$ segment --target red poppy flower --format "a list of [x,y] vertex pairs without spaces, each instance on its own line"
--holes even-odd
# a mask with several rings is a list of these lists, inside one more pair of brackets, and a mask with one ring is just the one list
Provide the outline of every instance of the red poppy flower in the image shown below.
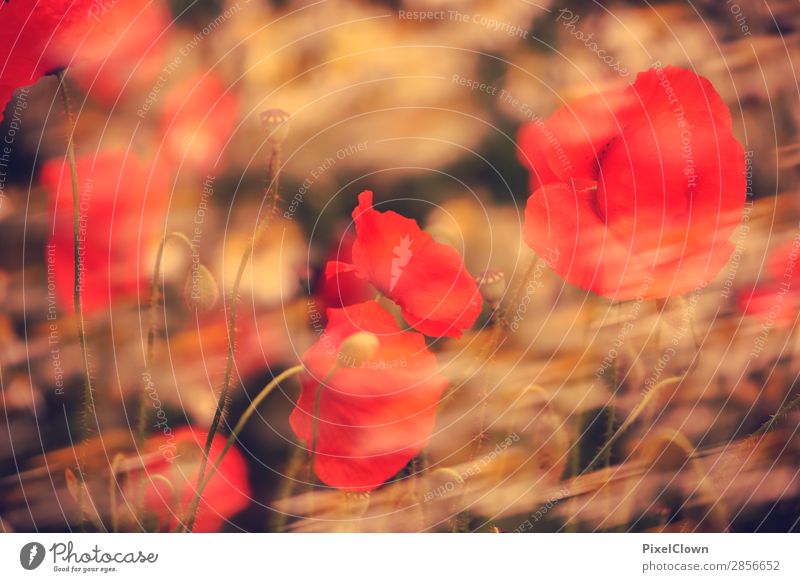
[[356,240],[352,248],[352,265],[336,261],[329,262],[325,273],[329,277],[353,270],[358,277],[367,280],[382,293],[400,306],[404,319],[418,331],[433,337],[460,337],[464,331],[473,325],[481,311],[482,299],[474,279],[468,273],[458,252],[450,246],[435,242],[429,234],[421,230],[415,221],[391,211],[379,212],[372,208],[373,195],[371,191],[364,191],[359,196],[359,204],[352,214],[355,223]]
[[[149,439],[145,446],[146,455],[157,460],[147,464],[145,471],[132,474],[127,480],[123,489],[127,503],[134,508],[140,491],[144,487],[144,509],[146,516],[155,516],[158,520],[158,531],[168,531],[174,528],[187,510],[195,494],[199,468],[207,433],[192,427],[180,427],[171,435],[161,435]],[[245,508],[249,503],[251,494],[246,463],[242,454],[236,447],[231,447],[201,495],[197,516],[193,531],[202,533],[219,531],[229,519]],[[227,438],[215,435],[209,454],[210,463],[214,463],[224,447]]]
[[[374,300],[340,309],[328,309],[328,324],[320,338],[303,356],[307,372],[302,378],[302,392],[290,419],[291,426],[298,437],[311,448],[314,434],[315,400],[320,390],[317,412],[317,433],[314,469],[320,480],[330,486],[349,491],[369,491],[379,486],[398,472],[424,447],[434,428],[437,404],[447,384],[446,379],[438,373],[435,356],[427,350],[424,336],[414,332],[403,332],[390,314]],[[373,353],[362,361],[343,362],[340,351],[345,340],[360,331],[375,335],[378,344]]]
[[165,149],[170,159],[180,166],[185,166],[190,170],[208,172],[212,167],[219,166],[218,159],[224,150],[236,124],[237,116],[237,101],[233,94],[224,87],[217,75],[212,72],[206,72],[192,77],[175,87],[166,99],[161,121]]
[[[82,292],[82,305],[87,315],[110,306],[113,300],[137,298],[139,293],[145,290],[151,276],[151,252],[160,239],[162,214],[166,198],[158,176],[151,173],[135,155],[119,151],[78,158],[77,165],[79,184],[79,233],[82,243],[84,274]],[[56,297],[65,309],[72,310],[74,273],[73,207],[70,169],[64,160],[50,160],[42,169],[41,180],[50,193],[53,227],[47,249],[47,264],[54,272]]]
[[[337,308],[356,303],[361,303],[375,297],[378,291],[367,281],[360,277],[352,270],[344,271],[338,272],[332,272],[330,276],[320,277],[316,294],[325,306]],[[327,262],[352,264],[352,249],[356,239],[352,233],[348,232],[344,234],[338,244],[331,248],[327,258]]]
[[16,88],[33,84],[43,75],[54,73],[70,64],[75,56],[76,52],[96,22],[92,17],[91,9],[97,0],[51,0],[34,2],[17,0],[0,2],[0,69],[0,111],[4,109]]
[[652,69],[638,75],[634,84],[622,90],[588,96],[555,112],[549,119],[526,124],[519,134],[520,157],[531,171],[533,193],[527,203],[524,234],[527,244],[541,255],[550,257],[550,266],[569,282],[603,296],[618,300],[674,297],[704,286],[718,274],[734,249],[729,239],[740,219],[745,199],[745,165],[743,147],[733,136],[730,111],[708,81],[690,71],[674,67]]

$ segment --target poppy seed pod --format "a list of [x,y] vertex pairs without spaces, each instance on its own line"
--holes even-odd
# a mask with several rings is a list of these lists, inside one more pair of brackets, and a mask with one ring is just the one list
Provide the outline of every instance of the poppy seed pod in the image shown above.
[[380,342],[376,336],[367,332],[357,332],[346,339],[342,344],[339,353],[339,365],[343,367],[355,367],[360,366],[363,362],[368,361],[376,354],[380,346]]
[[[301,376],[302,390],[290,418],[291,428],[300,440],[314,444],[313,470],[324,484],[344,491],[361,492],[373,490],[395,475],[424,448],[434,429],[437,405],[447,385],[447,378],[439,373],[435,355],[429,351],[421,334],[401,330],[393,316],[375,300],[327,311],[328,321],[323,336],[302,355],[305,371]],[[367,355],[382,366],[341,366],[341,357],[362,358]]]
[[477,277],[476,280],[484,300],[494,306],[498,305],[504,296],[507,287],[506,278],[503,272],[498,270],[487,270]]
[[270,109],[261,113],[261,120],[263,129],[267,137],[267,141],[274,146],[279,146],[284,142],[288,135],[289,129],[289,123],[290,117],[289,113],[281,109]]
[[201,312],[205,312],[211,310],[216,304],[219,298],[219,288],[216,280],[207,267],[203,264],[199,264],[192,270],[190,275],[187,279],[184,291],[184,298],[188,306]]

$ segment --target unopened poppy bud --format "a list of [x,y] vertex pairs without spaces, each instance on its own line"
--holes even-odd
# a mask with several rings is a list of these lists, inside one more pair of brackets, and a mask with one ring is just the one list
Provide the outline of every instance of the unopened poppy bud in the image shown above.
[[369,360],[375,355],[379,348],[380,343],[376,336],[367,332],[358,332],[348,337],[342,344],[339,353],[339,361],[341,366],[346,367],[356,367]]
[[203,312],[211,310],[217,303],[219,296],[219,290],[217,282],[211,273],[205,265],[199,264],[192,271],[186,282],[184,290],[184,297],[187,304],[190,308]]
[[476,277],[476,281],[479,286],[480,291],[484,299],[491,304],[496,305],[502,300],[506,290],[506,279],[504,273],[498,270],[488,270]]
[[290,115],[289,113],[281,109],[270,109],[261,113],[261,117],[262,125],[267,137],[268,142],[274,146],[278,146],[282,144],[288,136]]

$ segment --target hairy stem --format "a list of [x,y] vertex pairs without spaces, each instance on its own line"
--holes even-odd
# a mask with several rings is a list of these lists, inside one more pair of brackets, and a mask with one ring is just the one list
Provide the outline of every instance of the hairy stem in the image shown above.
[[[148,418],[147,403],[148,382],[153,382],[152,375],[152,367],[154,355],[155,341],[158,325],[158,307],[160,303],[162,284],[162,279],[161,275],[164,251],[167,243],[171,240],[181,241],[191,250],[193,245],[184,234],[179,232],[172,232],[163,237],[157,251],[151,280],[150,299],[150,320],[147,338],[144,367],[145,369],[139,405],[137,427],[137,446],[141,450],[144,445]],[[141,481],[138,487],[136,507],[142,510],[144,501],[144,480]]]
[[[158,327],[158,306],[160,302],[162,285],[161,280],[161,275],[164,251],[168,241],[173,240],[184,242],[191,251],[192,246],[190,241],[183,233],[173,232],[164,236],[158,248],[155,260],[151,283],[150,296],[150,319],[145,356],[145,373],[151,378],[156,334]],[[140,446],[143,444],[146,432],[147,413],[145,393],[143,392],[140,403],[137,431],[137,441]]]
[[[231,432],[222,450],[203,480],[199,482],[192,505],[189,509],[187,520],[196,519],[197,506],[205,488],[213,477],[227,453],[234,444],[247,423],[263,401],[270,393],[286,379],[303,372],[305,368],[301,363],[284,371],[267,384],[251,402]],[[194,522],[187,522],[186,529],[190,532]]]
[[[81,290],[82,286],[81,272],[83,268],[80,247],[80,228],[79,193],[77,167],[75,154],[74,135],[76,125],[65,80],[65,72],[62,70],[57,73],[60,94],[62,98],[67,125],[67,132],[66,155],[70,170],[73,208],[73,255],[74,265],[73,304],[77,325],[78,337],[82,355],[84,374],[84,406],[82,416],[82,436],[84,443],[89,439],[91,433],[90,426],[90,419],[94,414],[94,403],[92,383],[88,352],[85,321],[82,308]],[[86,446],[82,446],[78,462],[78,473],[82,482],[86,481],[85,466]],[[83,493],[77,501],[83,516]]]
[[[276,210],[279,197],[279,166],[280,150],[278,146],[273,146],[269,162],[268,178],[265,198],[268,207],[266,213],[258,225],[240,261],[231,291],[228,322],[228,349],[225,372],[222,387],[215,412],[206,441],[198,475],[197,486],[198,492],[204,479],[210,448],[219,426],[226,414],[228,406],[228,398],[235,354],[236,316],[239,291],[244,274],[259,240],[268,227]],[[185,530],[191,532],[196,518],[196,513],[199,502],[199,493],[196,493],[190,507],[190,516]]]

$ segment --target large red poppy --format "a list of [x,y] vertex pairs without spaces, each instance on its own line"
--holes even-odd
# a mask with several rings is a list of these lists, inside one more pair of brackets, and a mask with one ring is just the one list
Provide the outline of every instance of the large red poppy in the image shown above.
[[99,3],[95,0],[41,0],[35,1],[11,0],[0,3],[0,79],[0,112],[4,109],[16,88],[33,84],[43,75],[54,73],[70,64],[74,59],[76,52],[98,21],[92,17],[92,6]]
[[381,292],[400,306],[404,319],[418,331],[433,337],[460,337],[464,331],[473,325],[481,311],[482,299],[475,281],[467,271],[458,252],[450,246],[435,242],[429,234],[421,230],[416,222],[392,211],[380,212],[373,209],[373,193],[366,190],[359,195],[359,204],[352,214],[355,223],[356,240],[352,248],[352,264],[333,261],[328,264],[327,273],[329,277],[353,270],[358,277],[367,280]]
[[559,109],[549,119],[534,121],[521,128],[519,139],[520,157],[531,171],[531,186],[534,192],[528,200],[524,233],[526,242],[567,281],[599,295],[618,300],[673,297],[703,287],[718,274],[734,249],[729,237],[739,221],[745,199],[745,163],[742,145],[733,136],[730,112],[709,81],[688,70],[668,67],[651,69],[638,75],[634,84],[622,90],[591,95]]
[[[447,384],[446,379],[438,373],[435,356],[426,348],[424,336],[414,332],[403,332],[390,314],[374,300],[340,309],[328,309],[328,324],[320,338],[303,356],[307,371],[302,378],[302,392],[290,419],[291,426],[298,437],[311,447],[314,433],[315,401],[320,390],[317,411],[317,432],[314,471],[323,483],[346,491],[369,491],[379,486],[398,472],[424,447],[434,428],[437,404]],[[359,331],[375,334],[379,343],[376,352],[362,362],[343,362],[339,354],[343,341]]]
[[[198,472],[207,433],[192,427],[180,427],[170,435],[159,435],[149,439],[145,446],[146,458],[156,459],[146,464],[146,470],[134,473],[127,479],[123,490],[127,503],[133,508],[136,504],[142,489],[145,517],[156,517],[158,531],[168,531],[174,528],[190,505],[196,490]],[[247,506],[251,495],[246,464],[243,455],[236,447],[231,447],[202,493],[193,532],[218,532],[228,520]],[[210,463],[214,463],[224,447],[226,438],[218,435],[214,438],[209,454]]]
[[[162,215],[166,200],[161,178],[150,171],[134,154],[116,151],[78,158],[77,165],[79,184],[79,234],[84,272],[82,279],[82,305],[86,314],[107,308],[115,300],[136,299],[150,280],[152,252],[162,233]],[[56,296],[63,308],[72,310],[74,271],[73,209],[71,177],[68,165],[64,159],[46,162],[40,177],[50,194],[53,217],[52,231],[47,246],[47,263],[54,276]]]

